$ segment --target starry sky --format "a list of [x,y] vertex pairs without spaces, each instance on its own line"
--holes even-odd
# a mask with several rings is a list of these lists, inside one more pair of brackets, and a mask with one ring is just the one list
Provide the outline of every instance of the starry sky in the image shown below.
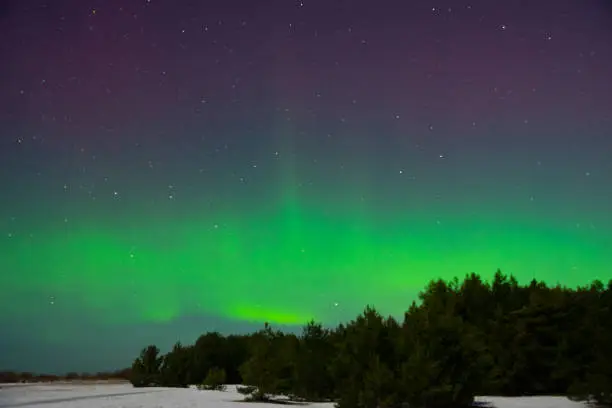
[[0,257],[0,368],[51,372],[107,370],[127,366],[142,346],[153,342],[166,349],[178,339],[191,344],[203,331],[246,332],[267,321],[290,329],[312,318],[331,325],[352,318],[368,304],[399,317],[430,279],[460,277],[473,271],[489,279],[498,268],[525,283],[533,278],[571,286],[612,278],[612,9],[607,1],[384,0],[381,4],[362,0],[52,0],[1,0],[0,5]]

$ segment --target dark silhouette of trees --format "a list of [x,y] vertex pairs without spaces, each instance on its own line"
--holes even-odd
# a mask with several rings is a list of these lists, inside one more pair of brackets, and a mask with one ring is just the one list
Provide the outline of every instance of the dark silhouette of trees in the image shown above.
[[128,381],[131,377],[131,369],[129,368],[110,372],[99,372],[95,374],[89,374],[85,373],[79,374],[75,372],[69,372],[63,375],[43,374],[36,374],[28,372],[4,371],[0,371],[0,383],[31,383],[46,382],[63,381],[86,382],[109,381],[118,382]]
[[294,373],[293,380],[294,382],[293,393],[296,397],[311,401],[320,401],[329,398],[334,393],[334,382],[328,367],[328,363],[334,356],[334,346],[330,339],[330,331],[324,328],[321,324],[311,321],[304,327],[294,350]]
[[243,380],[247,384],[256,387],[250,398],[259,401],[267,400],[269,396],[280,393],[287,394],[292,391],[293,369],[293,360],[291,355],[295,346],[295,336],[274,330],[266,323],[264,329],[252,336],[250,357],[240,368]]
[[266,324],[262,330],[252,334],[225,336],[215,332],[202,334],[193,345],[177,344],[163,356],[155,345],[145,347],[129,368],[114,372],[93,374],[70,372],[63,376],[6,371],[0,372],[0,383],[66,381],[129,380],[136,387],[159,386],[182,387],[195,383],[205,389],[223,390],[223,383],[244,385],[239,390],[251,399],[264,400],[283,394],[294,400],[316,401],[333,400],[339,408],[448,408],[471,406],[475,395],[566,395],[572,399],[589,400],[603,406],[612,407],[612,280],[606,285],[598,280],[587,286],[572,289],[560,286],[551,287],[535,280],[521,286],[514,277],[505,275],[498,271],[489,283],[472,273],[461,280],[433,280],[408,308],[401,321],[383,316],[372,307],[368,307],[352,321],[332,329],[313,321],[307,323],[299,335],[279,331]]
[[[161,370],[162,364],[165,358],[174,358],[171,354],[165,356],[160,356],[160,349],[153,345],[149,345],[141,351],[140,357],[133,361],[131,381],[134,387],[149,387],[164,384],[163,381],[164,378],[161,374]],[[168,386],[172,386],[172,384],[167,384]]]
[[226,373],[226,379],[228,384],[238,384],[242,383],[242,379],[239,368],[249,358],[249,336],[238,336],[232,335],[225,337],[216,332],[210,332],[199,337],[195,343],[192,350],[192,357],[190,374],[189,379],[189,384],[201,384],[204,380],[211,369],[216,367],[223,369]]
[[490,366],[484,336],[474,325],[466,321],[452,311],[459,306],[457,293],[443,282],[439,281],[430,286],[430,290],[422,295],[423,307],[414,306],[406,315],[403,327],[404,347],[408,352],[402,367],[401,378],[406,394],[404,398],[411,406],[438,407],[467,407],[472,405],[474,395],[483,388],[488,370]]
[[0,372],[0,383],[17,383],[22,382],[22,378],[21,373],[19,373],[11,371],[2,371],[4,372]]
[[175,344],[171,352],[165,355],[162,360],[162,364],[160,369],[161,383],[167,386],[174,387],[188,387],[190,378],[191,365],[193,358],[193,346],[183,347],[180,342]]
[[203,334],[192,347],[177,345],[162,358],[154,346],[147,347],[133,363],[131,381],[136,386],[202,384],[210,373],[209,383],[217,386],[220,371],[225,371],[227,383],[246,384],[239,390],[252,399],[263,400],[283,393],[293,399],[314,401],[334,400],[339,408],[398,408],[407,406],[432,408],[469,407],[476,395],[566,395],[573,399],[589,400],[612,407],[612,281],[606,285],[597,281],[588,286],[571,289],[559,286],[551,287],[535,280],[521,286],[514,277],[503,275],[499,270],[489,283],[472,273],[462,280],[432,281],[405,313],[403,321],[381,316],[374,308],[368,307],[354,320],[330,330],[315,322],[308,322],[299,336],[274,330],[267,324],[258,332],[248,335],[226,337],[218,333]]
[[362,407],[393,406],[392,401],[397,396],[392,391],[396,389],[395,382],[396,375],[395,369],[397,364],[394,340],[399,332],[399,327],[393,318],[385,319],[371,307],[367,307],[363,313],[345,326],[339,326],[336,340],[334,357],[331,362],[332,377],[336,380],[336,397],[340,408],[357,406]]

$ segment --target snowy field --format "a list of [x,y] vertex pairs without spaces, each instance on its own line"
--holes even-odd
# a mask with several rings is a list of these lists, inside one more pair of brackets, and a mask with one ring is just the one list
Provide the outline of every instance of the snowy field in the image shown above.
[[[30,384],[0,385],[0,408],[29,408],[33,407],[54,408],[218,408],[277,408],[291,405],[283,405],[271,403],[261,403],[251,404],[242,402],[243,396],[237,393],[234,386],[229,386],[226,392],[210,391],[200,391],[196,389],[151,388],[137,389],[128,384],[56,384]],[[585,408],[585,404],[570,401],[562,397],[529,397],[513,398],[491,397],[489,398],[478,398],[479,406],[487,406],[499,408]],[[312,404],[296,404],[296,406],[307,406],[313,408],[334,408],[332,403],[314,403]]]

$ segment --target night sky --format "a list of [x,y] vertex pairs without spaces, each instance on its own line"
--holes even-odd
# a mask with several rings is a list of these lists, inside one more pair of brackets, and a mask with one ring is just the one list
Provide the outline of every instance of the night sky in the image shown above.
[[369,303],[385,314],[400,315],[430,279],[460,277],[473,271],[489,279],[498,268],[525,283],[533,278],[571,286],[612,278],[612,7],[607,1],[319,0],[2,0],[0,14],[0,368],[52,372],[114,369],[129,365],[141,347],[154,342],[164,350],[179,339],[189,344],[205,331],[242,332],[261,327],[264,321],[292,326],[313,318],[330,325],[352,318]]

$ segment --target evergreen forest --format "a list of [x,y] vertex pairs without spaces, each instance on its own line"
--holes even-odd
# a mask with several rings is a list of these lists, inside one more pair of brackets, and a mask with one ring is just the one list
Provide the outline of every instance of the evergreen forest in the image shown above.
[[314,321],[307,323],[300,334],[285,333],[267,324],[259,331],[248,335],[222,335],[214,331],[201,335],[193,345],[177,344],[164,356],[155,345],[146,346],[132,364],[130,380],[135,387],[155,386],[180,387],[196,384],[203,389],[223,390],[226,384],[241,384],[238,389],[249,401],[265,401],[276,395],[284,395],[295,401],[335,401],[337,408],[459,408],[471,406],[476,395],[524,396],[529,395],[562,395],[604,406],[612,406],[612,280],[605,286],[600,280],[579,288],[551,287],[535,279],[525,286],[498,271],[490,283],[475,274],[450,281],[436,280],[429,283],[407,310],[401,320],[383,316],[370,306],[353,320],[334,328],[327,328]]

